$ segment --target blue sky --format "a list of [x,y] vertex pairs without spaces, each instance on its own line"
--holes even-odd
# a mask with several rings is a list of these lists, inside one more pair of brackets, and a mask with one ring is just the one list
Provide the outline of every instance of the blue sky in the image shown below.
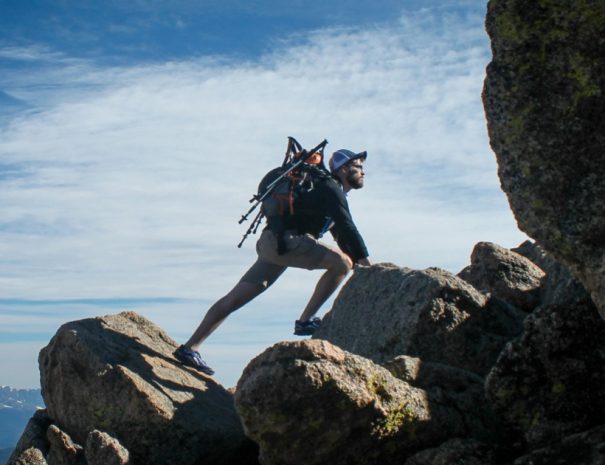
[[[485,3],[474,1],[208,1],[166,0],[122,2],[0,0],[0,323],[0,384],[22,387],[38,386],[37,354],[63,322],[132,309],[153,320],[178,341],[186,340],[210,304],[231,288],[254,259],[254,236],[240,250],[236,246],[247,227],[236,224],[263,173],[282,162],[288,135],[310,147],[327,137],[329,151],[344,148],[368,151],[366,187],[349,195],[352,212],[374,259],[414,268],[436,266],[457,272],[468,263],[473,244],[484,239],[512,248],[526,238],[517,228],[496,175],[497,164],[488,144],[480,92],[491,49],[483,27]],[[225,386],[234,385],[248,361],[271,344],[292,337],[292,327],[321,272],[289,270],[271,290],[228,319],[203,347],[202,353]]]

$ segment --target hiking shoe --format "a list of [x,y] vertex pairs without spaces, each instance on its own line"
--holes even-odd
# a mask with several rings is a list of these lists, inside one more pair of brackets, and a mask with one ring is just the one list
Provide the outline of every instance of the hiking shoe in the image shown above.
[[320,327],[321,323],[321,318],[316,317],[306,321],[295,320],[295,327],[294,334],[301,336],[312,335]]
[[191,349],[183,345],[181,345],[173,354],[179,362],[180,362],[184,365],[194,368],[208,375],[214,375],[214,370],[207,365],[203,360],[198,352]]

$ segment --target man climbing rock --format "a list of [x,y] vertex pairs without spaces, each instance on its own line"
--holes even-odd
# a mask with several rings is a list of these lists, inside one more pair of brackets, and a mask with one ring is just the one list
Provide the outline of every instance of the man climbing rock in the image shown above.
[[[349,150],[342,149],[333,153],[329,162],[330,173],[316,180],[312,189],[296,198],[293,207],[294,214],[286,219],[277,228],[268,217],[268,225],[263,231],[256,245],[258,258],[233,289],[210,307],[201,323],[187,342],[176,350],[174,355],[182,363],[210,375],[215,373],[203,360],[197,350],[207,337],[233,312],[252,300],[272,285],[288,267],[326,270],[319,280],[311,297],[299,318],[295,322],[294,335],[312,335],[322,322],[315,315],[355,265],[371,266],[365,244],[353,221],[348,206],[346,195],[350,190],[362,188],[364,183],[364,163],[367,157],[367,152],[355,153]],[[330,247],[318,241],[327,230],[331,232],[339,247]]]

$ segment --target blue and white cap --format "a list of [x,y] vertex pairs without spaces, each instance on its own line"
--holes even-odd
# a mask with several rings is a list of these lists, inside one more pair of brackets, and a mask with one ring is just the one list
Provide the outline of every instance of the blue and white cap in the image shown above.
[[330,172],[334,173],[340,168],[347,163],[353,160],[357,159],[361,159],[365,160],[367,157],[367,152],[365,151],[358,153],[345,149],[340,149],[333,153],[329,161]]

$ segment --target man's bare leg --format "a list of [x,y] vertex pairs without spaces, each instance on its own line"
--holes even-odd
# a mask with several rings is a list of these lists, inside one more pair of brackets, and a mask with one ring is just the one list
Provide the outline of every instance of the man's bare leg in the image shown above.
[[184,345],[196,351],[201,344],[231,313],[240,308],[263,292],[265,288],[256,284],[240,281],[230,292],[213,304],[207,312],[204,318],[189,340]]
[[347,275],[353,266],[351,259],[345,254],[334,249],[331,253],[327,253],[319,267],[327,270],[320,278],[310,299],[307,305],[300,316],[300,321],[306,321],[313,317],[324,303],[330,297]]

